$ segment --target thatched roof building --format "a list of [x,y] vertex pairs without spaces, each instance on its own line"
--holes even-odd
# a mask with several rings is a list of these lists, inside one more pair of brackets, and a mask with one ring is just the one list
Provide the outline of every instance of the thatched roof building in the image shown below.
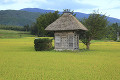
[[45,30],[49,31],[53,31],[55,32],[54,36],[55,34],[55,49],[58,50],[63,50],[67,49],[68,50],[72,50],[79,49],[79,34],[76,32],[79,30],[89,30],[79,21],[69,12],[65,12],[62,16],[48,26],[47,26]]
[[87,30],[87,28],[79,21],[72,15],[70,14],[72,13],[64,13],[63,15],[54,22],[48,26],[45,30],[51,31],[55,31],[68,30]]

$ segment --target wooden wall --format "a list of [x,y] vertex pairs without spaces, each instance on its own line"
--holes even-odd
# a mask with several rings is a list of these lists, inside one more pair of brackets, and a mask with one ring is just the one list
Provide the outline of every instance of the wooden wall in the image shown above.
[[55,43],[54,41],[55,46],[55,50],[72,50],[79,49],[79,34],[78,36],[77,32],[73,31],[63,31],[59,32],[55,32],[54,36],[55,34]]

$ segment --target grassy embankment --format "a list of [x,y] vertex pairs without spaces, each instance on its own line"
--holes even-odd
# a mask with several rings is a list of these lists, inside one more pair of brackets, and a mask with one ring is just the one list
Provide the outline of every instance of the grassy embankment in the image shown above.
[[[54,51],[40,51],[36,52],[34,49],[34,43],[33,45],[34,37],[24,37],[26,38],[22,38],[4,39],[0,39],[0,80],[119,80],[120,78],[120,43],[118,42],[109,42],[93,41],[93,43],[91,45],[91,50],[89,51],[73,51],[75,52],[67,51],[60,52]],[[81,49],[85,48],[85,44],[84,46],[81,42],[80,45],[80,47]]]

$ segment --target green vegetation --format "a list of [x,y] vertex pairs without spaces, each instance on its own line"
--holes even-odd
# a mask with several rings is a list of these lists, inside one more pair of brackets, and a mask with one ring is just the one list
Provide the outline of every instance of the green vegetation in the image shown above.
[[0,24],[0,29],[9,30],[22,31],[26,31],[26,24],[24,27],[22,26],[8,25],[4,25]]
[[31,37],[35,35],[30,35],[30,32],[19,31],[7,30],[1,30],[0,28],[0,38],[18,38],[27,37]]
[[80,33],[80,38],[82,42],[86,45],[86,49],[90,50],[89,49],[90,45],[90,41],[94,39],[102,39],[103,38],[105,34],[106,28],[108,22],[106,16],[104,15],[102,15],[98,12],[95,11],[91,14],[90,14],[88,18],[84,18],[82,22],[85,26],[86,28],[87,26],[88,31],[83,31],[85,32],[81,31],[80,31],[79,35]]
[[[89,51],[90,47],[90,43],[91,45],[90,41],[95,39],[99,39],[98,40],[105,38],[104,39],[112,40],[116,40],[116,35],[118,34],[115,34],[119,31],[119,27],[117,23],[116,22],[117,26],[116,28],[116,25],[112,24],[112,27],[108,27],[108,23],[107,18],[105,15],[101,15],[100,13],[95,11],[96,12],[92,12],[94,13],[90,14],[88,18],[85,18],[81,21],[85,26],[86,27],[88,28],[88,31],[79,31],[81,41],[86,45],[86,49],[88,49]],[[33,23],[31,27],[31,34],[36,35],[40,37],[49,36],[53,37],[54,36],[53,32],[52,32],[45,31],[45,28],[61,16],[58,13],[58,11],[53,12],[55,13],[48,13],[40,15],[41,16],[36,19],[36,23]],[[67,9],[65,10],[63,11],[71,11]],[[73,12],[72,13],[73,15]]]
[[29,25],[36,21],[36,18],[40,16],[42,14],[40,13],[34,12],[30,12],[18,10],[1,10],[0,13],[0,24],[8,25],[12,25],[23,26],[29,24]]
[[[96,40],[92,40],[91,43],[91,49],[90,51],[86,50],[85,49],[86,46],[80,41],[80,51],[60,51],[62,52],[51,50],[53,51],[35,51],[34,46],[34,42],[35,36],[34,38],[32,34],[31,36],[29,32],[19,31],[5,30],[0,30],[0,80],[119,80],[120,78],[120,66],[119,62],[120,58],[120,42],[116,42],[105,40],[107,41]],[[42,35],[40,31],[39,31],[37,35],[42,36],[47,34],[43,32]],[[43,27],[39,26],[39,30],[41,30],[45,31],[42,29],[46,27],[42,23]],[[28,25],[24,26],[26,29],[26,31],[28,31]],[[40,20],[46,20],[46,18],[44,18]],[[36,26],[39,24],[35,25],[34,24],[32,25]],[[39,17],[38,19],[38,24],[39,22]],[[49,16],[52,14],[51,12]],[[52,19],[50,17],[50,19],[48,21]],[[8,19],[9,21],[9,18],[5,18]],[[15,20],[17,19],[12,19]],[[53,44],[54,46],[54,41]]]
[[[106,42],[92,41],[95,42],[91,44],[91,50],[89,51],[81,50],[83,51],[61,51],[63,52],[55,51],[35,51],[34,48],[34,37],[25,37],[27,38],[11,39],[0,39],[0,79],[3,80],[119,80],[120,78],[120,66],[119,62],[120,58],[120,43],[118,42]],[[80,42],[80,47],[81,49],[85,48],[85,45],[81,43]]]
[[36,20],[36,23],[33,24],[31,28],[31,34],[34,34],[38,36],[43,36],[41,37],[46,36],[52,36],[53,37],[54,36],[53,32],[49,32],[45,31],[45,28],[50,24],[60,17],[60,15],[58,13],[60,12],[56,11],[53,13],[50,12],[50,13],[43,14],[39,16]]
[[54,39],[44,38],[36,38],[34,41],[34,47],[36,51],[40,51],[51,50],[53,48],[52,44],[52,40]]
[[120,35],[120,25],[119,27],[118,23],[113,23],[113,24],[108,26],[107,28],[106,26],[106,39],[113,40],[115,40],[116,42],[117,38],[117,33],[118,31]]

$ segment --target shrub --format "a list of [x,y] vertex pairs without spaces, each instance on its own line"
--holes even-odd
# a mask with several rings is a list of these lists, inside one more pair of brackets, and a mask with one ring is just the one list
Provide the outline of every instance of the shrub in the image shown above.
[[116,41],[119,42],[120,42],[120,40]]
[[34,47],[36,51],[49,50],[53,49],[52,48],[52,39],[46,38],[36,38],[34,41]]

